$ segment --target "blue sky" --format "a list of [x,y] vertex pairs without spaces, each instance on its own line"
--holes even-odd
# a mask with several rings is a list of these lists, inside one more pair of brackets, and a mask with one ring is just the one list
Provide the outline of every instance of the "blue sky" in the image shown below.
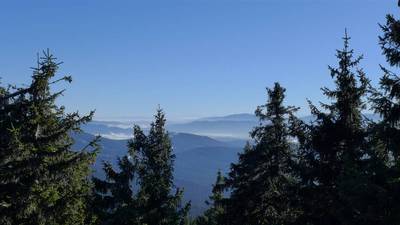
[[381,75],[378,65],[386,63],[377,44],[380,31],[377,23],[384,23],[387,12],[398,15],[397,0],[245,0],[117,1],[82,0],[78,1],[0,1],[0,75],[3,83],[26,84],[30,82],[31,66],[35,65],[36,53],[48,47],[63,63],[59,75],[72,74],[74,81],[67,88],[66,95],[59,101],[70,111],[86,112],[94,108],[98,119],[126,117],[147,117],[153,114],[159,103],[170,118],[175,119],[222,115],[254,111],[255,107],[266,101],[265,88],[278,81],[287,88],[287,103],[302,107],[300,115],[308,114],[306,97],[315,102],[323,100],[319,87],[332,85],[327,65],[336,65],[335,49],[342,47],[342,37],[346,27],[352,38],[351,45],[358,54],[365,54],[361,64],[375,84]]

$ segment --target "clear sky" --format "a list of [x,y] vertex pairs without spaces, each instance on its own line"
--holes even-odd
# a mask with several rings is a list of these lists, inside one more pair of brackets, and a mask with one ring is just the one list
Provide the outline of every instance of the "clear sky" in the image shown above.
[[61,101],[70,111],[78,110],[82,113],[94,108],[98,119],[125,117],[147,117],[153,114],[159,103],[170,118],[175,119],[222,115],[254,111],[255,107],[265,102],[265,88],[278,81],[287,88],[287,104],[302,106],[301,115],[308,114],[306,98],[316,102],[322,99],[320,87],[332,85],[327,65],[336,65],[335,49],[342,47],[342,37],[346,27],[352,39],[351,45],[357,53],[364,54],[365,59],[361,63],[370,78],[376,82],[381,75],[378,65],[386,63],[378,45],[379,23],[385,23],[385,14],[390,13],[400,16],[396,0],[184,0],[102,1],[98,0],[38,1],[6,0],[0,2],[0,75],[3,83],[26,84],[30,82],[31,66],[35,65],[36,53],[48,47],[63,63],[60,75],[71,74],[74,80]]

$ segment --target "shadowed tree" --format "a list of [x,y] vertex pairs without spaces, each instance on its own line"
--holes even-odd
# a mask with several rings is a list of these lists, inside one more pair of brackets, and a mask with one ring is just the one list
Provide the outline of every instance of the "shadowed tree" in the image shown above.
[[289,224],[295,220],[299,211],[294,206],[293,202],[296,198],[296,180],[292,175],[292,162],[293,158],[289,142],[289,128],[286,120],[292,116],[296,108],[292,107],[286,107],[283,105],[285,89],[281,87],[278,83],[275,83],[274,89],[268,89],[268,99],[267,103],[256,110],[256,115],[260,120],[260,125],[253,130],[251,135],[255,143],[254,145],[247,144],[243,153],[239,155],[239,163],[231,165],[231,171],[227,182],[231,195],[227,202],[227,211],[225,224],[251,225],[272,224]]
[[[385,67],[381,66],[381,68],[384,74],[380,81],[380,90],[373,90],[373,97],[371,98],[373,103],[373,108],[375,112],[380,114],[382,118],[380,125],[382,133],[381,138],[383,138],[386,145],[386,154],[390,153],[394,156],[393,160],[398,161],[400,156],[399,152],[400,142],[400,134],[398,128],[399,128],[400,112],[400,80],[399,76]],[[400,21],[395,19],[392,15],[387,15],[387,20],[385,25],[380,25],[384,35],[379,37],[380,43],[384,56],[386,57],[387,61],[392,67],[397,68],[400,66]]]
[[369,81],[362,70],[357,67],[362,57],[354,58],[353,51],[349,47],[349,38],[346,33],[344,40],[344,49],[337,50],[338,68],[328,67],[335,84],[334,89],[322,88],[323,94],[333,101],[329,104],[321,103],[326,112],[320,110],[310,103],[312,113],[316,120],[311,124],[301,124],[302,131],[298,133],[298,139],[300,143],[299,168],[301,180],[301,194],[304,213],[297,223],[304,224],[365,224],[368,220],[368,207],[373,205],[369,198],[369,177],[364,173],[367,159],[368,161],[366,124],[361,113],[365,106],[364,100],[368,91]]
[[225,202],[224,194],[224,190],[226,185],[225,183],[225,179],[220,170],[217,175],[217,178],[215,183],[213,186],[212,190],[212,194],[210,197],[209,201],[206,201],[206,204],[210,207],[204,213],[204,214],[196,219],[196,225],[218,225],[223,224],[223,218],[225,213],[225,209],[224,200]]
[[[99,224],[112,224],[165,225],[182,225],[188,223],[188,212],[190,208],[190,204],[182,205],[183,191],[173,185],[173,166],[175,157],[172,152],[171,142],[168,133],[165,129],[165,124],[166,120],[163,112],[160,108],[155,116],[155,121],[151,123],[149,134],[146,136],[139,126],[134,126],[134,138],[128,142],[128,155],[119,160],[119,171],[114,170],[109,163],[104,163],[104,170],[106,174],[106,180],[94,179],[96,193],[94,197],[95,215],[97,215]],[[137,191],[132,188],[137,186]]]
[[138,208],[135,193],[133,187],[135,175],[135,166],[136,164],[128,155],[118,159],[118,167],[119,171],[114,170],[111,164],[105,161],[103,169],[107,178],[103,180],[97,178],[93,178],[94,188],[93,210],[97,220],[97,224],[118,225],[129,225],[140,224],[140,215],[138,215]]
[[[399,180],[400,176],[400,129],[399,125],[400,119],[400,79],[397,74],[382,66],[381,67],[384,74],[380,80],[380,88],[372,90],[372,109],[381,116],[381,120],[371,124],[370,129],[372,136],[374,147],[371,151],[371,157],[370,170],[373,170],[374,185],[377,187],[376,205],[370,215],[380,219],[375,224],[397,224],[400,219],[400,184]],[[393,15],[387,15],[386,25],[381,25],[383,35],[379,37],[380,45],[389,65],[395,69],[400,66],[400,21],[395,19]]]

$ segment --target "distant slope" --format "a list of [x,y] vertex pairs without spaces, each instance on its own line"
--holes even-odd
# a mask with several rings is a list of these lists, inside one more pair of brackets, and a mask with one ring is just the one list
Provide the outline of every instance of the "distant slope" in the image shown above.
[[254,123],[258,122],[258,118],[253,114],[245,113],[241,113],[239,114],[233,114],[225,116],[217,117],[207,117],[199,119],[197,120],[200,121],[245,121],[254,122]]
[[185,198],[192,201],[193,208],[191,213],[196,216],[206,208],[205,202],[210,194],[212,189],[212,185],[214,184],[218,170],[220,170],[224,173],[229,172],[230,164],[237,161],[237,153],[241,151],[241,148],[237,147],[203,147],[197,148],[176,154],[175,169],[175,175],[177,187],[181,184],[185,189]]
[[196,148],[205,147],[207,147],[228,146],[227,144],[216,140],[206,136],[203,136],[186,133],[172,133],[171,136],[171,140],[174,148],[174,152],[175,154],[189,150]]
[[180,178],[191,179],[195,182],[201,184],[207,183],[212,184],[215,179],[217,171],[220,170],[224,172],[228,172],[230,164],[237,161],[237,155],[242,149],[238,147],[230,147],[223,146],[219,147],[204,147],[192,149],[188,151],[183,152],[176,154],[176,162],[175,164],[176,176]]
[[[253,114],[242,113],[219,117],[211,117],[203,118],[188,122],[182,123],[167,123],[167,129],[172,133],[187,133],[201,135],[210,137],[222,141],[231,139],[231,141],[244,140],[249,139],[249,133],[253,128],[259,124],[258,118]],[[124,122],[114,122],[94,121],[81,127],[86,133],[95,134],[100,134],[105,137],[112,139],[126,139],[132,136],[132,132],[133,122],[132,124]],[[309,123],[315,120],[314,116],[309,115],[299,118],[308,123]],[[380,118],[375,114],[365,114],[366,117],[375,121]],[[146,132],[149,126],[143,121],[139,121],[139,123]]]
[[168,129],[175,132],[182,132],[208,136],[213,137],[227,137],[234,138],[245,139],[249,137],[249,131],[257,124],[250,121],[193,121],[193,122],[182,124],[174,124],[169,126]]
[[[97,156],[95,163],[93,167],[95,176],[102,177],[103,179],[104,175],[101,169],[104,161],[110,162],[115,166],[117,158],[122,156],[127,153],[127,144],[126,140],[113,140],[105,138],[101,138],[101,140],[99,144],[101,149],[100,153]],[[72,134],[75,144],[71,147],[75,150],[79,150],[86,146],[89,142],[95,138],[95,136],[90,134],[84,133],[76,133]]]
[[180,124],[171,124],[168,129],[175,132],[180,132],[191,133],[213,137],[223,138],[225,137],[229,138],[246,139],[249,137],[249,133],[254,126],[258,124],[258,119],[252,114],[235,114],[221,117],[212,117],[199,119],[194,121]]

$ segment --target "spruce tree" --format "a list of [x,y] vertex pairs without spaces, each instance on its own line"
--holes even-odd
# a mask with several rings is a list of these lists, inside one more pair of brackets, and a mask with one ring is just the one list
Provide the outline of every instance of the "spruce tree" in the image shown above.
[[366,124],[362,115],[362,110],[366,108],[364,100],[368,91],[369,81],[362,70],[358,66],[362,57],[353,58],[353,50],[349,48],[349,38],[346,33],[344,40],[344,49],[337,50],[338,68],[328,67],[335,84],[335,89],[322,88],[323,94],[333,102],[327,104],[321,103],[325,112],[310,103],[312,114],[316,118],[311,125],[302,124],[303,130],[298,138],[300,142],[300,151],[298,167],[300,171],[301,182],[300,184],[304,215],[297,222],[303,224],[365,224],[368,208],[372,203],[368,201],[369,187],[368,176],[365,175],[365,165],[368,158],[367,151],[367,139]]
[[86,116],[81,117],[78,113],[66,113],[64,107],[55,105],[56,100],[64,91],[53,93],[50,86],[55,83],[62,81],[71,82],[71,77],[67,76],[57,80],[53,80],[60,65],[48,51],[39,59],[37,67],[33,70],[32,83],[26,88],[2,88],[0,95],[0,224],[52,224],[87,224],[87,201],[90,189],[90,184],[88,177],[90,170],[90,164],[94,161],[95,153],[87,150],[91,146],[96,147],[94,139],[84,150],[74,152],[71,148],[73,141],[69,136],[71,132],[79,131],[80,125],[91,120],[93,112]]
[[145,134],[139,126],[134,126],[133,139],[128,142],[128,154],[118,161],[118,170],[113,169],[111,163],[104,163],[104,170],[107,178],[104,181],[94,177],[95,188],[95,192],[93,200],[94,214],[96,215],[98,224],[133,225],[183,225],[189,222],[187,214],[190,208],[190,204],[182,205],[183,191],[175,187],[173,181],[173,171],[174,157],[169,135],[165,128],[166,119],[162,110],[158,109],[154,122],[151,123],[151,127],[148,135]]
[[225,204],[224,192],[226,184],[225,182],[225,178],[222,174],[221,171],[218,171],[217,178],[215,183],[213,186],[212,190],[212,194],[209,198],[209,201],[206,201],[206,203],[209,207],[204,213],[204,214],[196,219],[196,225],[218,225],[223,224],[223,218],[225,214]]
[[[399,125],[400,121],[400,79],[398,75],[385,67],[381,66],[383,72],[383,76],[380,80],[380,88],[372,90],[372,109],[381,116],[380,121],[372,123],[370,127],[371,139],[374,143],[374,147],[371,151],[371,158],[370,169],[373,170],[373,183],[378,189],[379,196],[374,198],[376,203],[374,209],[371,214],[374,218],[379,218],[374,224],[397,224],[400,219],[400,157],[400,129]],[[379,37],[380,45],[388,63],[394,69],[400,67],[400,21],[395,19],[393,15],[387,15],[386,24],[380,26],[384,34]]]
[[[380,81],[380,88],[377,90],[373,90],[373,97],[371,98],[373,103],[373,109],[382,117],[382,121],[379,123],[382,133],[383,131],[381,138],[384,139],[386,151],[394,156],[393,160],[398,161],[400,157],[399,147],[400,147],[399,131],[400,111],[400,78],[397,74],[382,66],[383,75]],[[383,32],[383,35],[379,37],[380,42],[379,42],[385,57],[390,66],[396,68],[400,67],[400,21],[395,19],[393,15],[387,15],[386,20],[387,20],[385,25],[380,25]]]
[[190,206],[189,204],[182,205],[183,190],[175,187],[173,181],[173,169],[175,156],[172,151],[172,147],[168,132],[164,129],[166,121],[165,116],[162,110],[158,109],[155,116],[155,120],[151,125],[149,133],[147,137],[139,127],[135,127],[135,137],[130,144],[130,151],[136,155],[138,162],[138,183],[140,187],[137,195],[138,207],[140,208],[141,222],[148,225],[180,225],[185,224]]
[[266,104],[258,107],[256,111],[256,115],[260,120],[260,125],[253,130],[251,135],[254,140],[254,145],[247,144],[243,153],[239,155],[239,163],[233,164],[227,182],[231,195],[227,203],[227,211],[225,224],[252,225],[277,224],[288,224],[294,221],[299,211],[294,206],[292,199],[296,199],[296,180],[292,172],[293,157],[289,141],[289,127],[287,120],[297,108],[284,106],[285,90],[276,82],[273,89],[268,89],[268,100]]
[[107,178],[103,180],[97,178],[93,178],[94,184],[94,198],[92,204],[94,214],[96,217],[96,224],[121,225],[131,225],[140,224],[140,215],[138,215],[138,210],[135,192],[133,188],[135,175],[136,164],[130,156],[125,156],[118,159],[118,171],[112,168],[112,165],[108,162],[104,162],[104,166],[103,169]]

